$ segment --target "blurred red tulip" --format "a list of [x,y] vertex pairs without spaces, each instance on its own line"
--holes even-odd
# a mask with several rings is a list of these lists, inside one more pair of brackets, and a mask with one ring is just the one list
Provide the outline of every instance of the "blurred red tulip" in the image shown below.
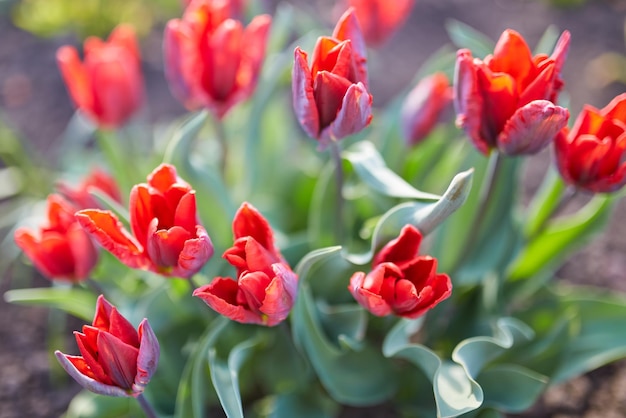
[[275,326],[286,319],[296,299],[298,278],[288,265],[275,245],[273,233],[267,220],[249,203],[244,203],[237,212],[233,221],[234,245],[222,255],[237,271],[237,280],[227,277],[217,277],[209,284],[196,289],[193,294],[201,299],[215,311],[237,322]]
[[233,106],[250,97],[256,87],[265,54],[271,20],[270,15],[260,15],[255,17],[245,29],[240,21],[233,18],[232,12],[233,2],[226,0],[192,0],[184,13],[183,18],[170,20],[166,27],[164,37],[165,71],[173,95],[190,110],[206,107],[219,118],[223,117]]
[[540,54],[533,57],[525,40],[515,31],[508,29],[502,35],[497,44],[493,55],[489,55],[483,60],[473,58],[471,52],[466,49],[458,50],[454,84],[455,93],[454,100],[457,117],[457,125],[463,129],[480,152],[487,154],[494,148],[508,155],[531,154],[538,152],[550,143],[561,129],[566,126],[569,115],[568,110],[554,104],[563,83],[560,77],[561,68],[565,60],[569,46],[570,34],[566,31],[562,34],[551,56]]
[[27,228],[21,227],[15,231],[14,238],[17,245],[33,263],[38,270],[50,280],[56,280],[74,282],[79,282],[87,278],[98,261],[98,251],[94,244],[75,219],[76,207],[59,195],[53,194],[48,196],[47,203],[47,224],[34,231]]
[[76,107],[101,128],[118,128],[137,112],[143,101],[143,80],[140,64],[140,54],[134,30],[130,26],[120,25],[110,35],[107,42],[94,37],[88,38],[84,44],[84,62],[80,61],[77,50],[71,46],[63,46],[57,52],[57,60],[63,78]]
[[77,213],[76,217],[84,229],[96,239],[101,245],[129,267],[150,270],[166,276],[188,278],[199,271],[213,254],[214,249],[206,230],[198,223],[195,192],[189,185],[177,176],[175,167],[163,163],[148,176],[148,183],[134,185],[130,195],[130,223],[133,234],[131,235],[111,211],[94,209],[82,210]]
[[404,102],[401,112],[401,127],[404,138],[408,145],[415,145],[427,136],[439,121],[442,115],[447,109],[452,101],[452,90],[447,77],[444,73],[439,72],[424,78],[411,90]]
[[346,0],[339,4],[344,7],[346,2],[348,7],[353,7],[367,45],[374,47],[379,46],[389,39],[398,28],[403,25],[409,16],[416,0]]
[[557,165],[562,177],[566,182],[584,190],[599,193],[613,192],[626,185],[626,92],[616,97],[604,108],[600,110],[588,105],[583,108],[570,132],[566,127],[557,136],[554,143]]
[[135,397],[142,393],[157,368],[160,352],[158,341],[146,318],[141,322],[137,330],[101,294],[97,301],[96,312],[91,326],[87,325],[83,326],[82,332],[74,332],[81,356],[68,355],[56,350],[55,354],[64,369],[83,387],[97,394],[119,397]]
[[365,55],[365,48],[353,9],[349,9],[340,19],[332,37],[320,37],[317,41],[313,54],[311,66],[309,66],[307,53],[296,47],[294,54],[294,60],[292,87],[293,104],[297,119],[306,133],[320,142],[320,149],[324,149],[331,140],[338,140],[362,130],[371,122],[372,97],[367,88],[367,71]]
[[349,290],[358,303],[376,316],[385,316],[393,314],[403,317],[413,319],[422,315],[450,296],[452,289],[451,281],[448,275],[436,273],[437,261],[434,257],[417,255],[422,238],[421,234],[413,225],[407,225],[402,230],[398,238],[388,243],[374,258],[372,271],[367,274],[360,272],[355,273],[350,280]]
[[121,203],[121,192],[114,178],[106,172],[99,169],[93,169],[77,186],[72,186],[65,182],[58,182],[57,187],[60,193],[80,209],[101,208],[96,198],[90,192],[97,191],[106,195],[116,202]]

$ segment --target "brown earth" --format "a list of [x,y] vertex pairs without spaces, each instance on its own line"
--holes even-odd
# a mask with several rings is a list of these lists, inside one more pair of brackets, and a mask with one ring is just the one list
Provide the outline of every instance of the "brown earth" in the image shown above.
[[[624,85],[598,86],[598,76],[590,72],[590,64],[601,52],[610,51],[625,54],[624,26],[626,14],[626,1],[589,1],[581,8],[556,9],[539,0],[418,0],[409,21],[386,46],[372,56],[372,90],[377,103],[382,103],[404,88],[424,59],[448,41],[444,26],[446,19],[454,18],[478,29],[495,40],[505,28],[517,29],[533,46],[549,24],[572,32],[572,46],[563,74],[571,100],[570,110],[575,116],[585,102],[602,107],[615,95],[625,90]],[[76,42],[71,38],[39,39],[14,27],[6,16],[0,16],[0,116],[27,144],[36,155],[52,166],[57,158],[55,146],[73,112],[55,65],[54,54],[59,45]],[[9,305],[0,299],[0,418],[58,418],[78,388],[73,382],[59,383],[50,373],[50,351],[46,345],[49,312],[45,309]],[[626,418],[626,362],[618,362],[550,390],[532,411],[523,417]],[[573,282],[598,285],[626,292],[626,225],[623,221],[626,205],[622,200],[607,231],[568,263],[560,272],[560,276]],[[149,106],[145,113],[151,121],[166,119],[185,112],[170,96],[163,77],[160,61],[160,32],[143,41],[144,63]],[[35,276],[30,283],[11,283],[8,275],[0,284],[1,293],[12,287],[46,285],[45,280]],[[330,13],[318,12],[330,9],[331,1],[318,1],[314,10],[330,21]],[[537,175],[528,175],[530,189],[541,180]],[[550,156],[537,156],[537,166],[543,165]],[[387,415],[384,408],[376,416]],[[358,410],[350,416],[361,416]],[[75,329],[72,323],[67,330]]]

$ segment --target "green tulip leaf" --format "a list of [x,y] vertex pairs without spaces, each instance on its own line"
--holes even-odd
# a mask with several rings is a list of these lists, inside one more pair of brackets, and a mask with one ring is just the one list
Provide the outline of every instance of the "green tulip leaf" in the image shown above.
[[458,48],[465,48],[470,49],[475,57],[483,58],[494,52],[495,44],[489,37],[466,24],[454,19],[449,19],[445,24],[446,31],[453,42]]
[[387,335],[383,344],[383,353],[386,357],[401,358],[410,362],[425,374],[432,384],[438,417],[455,417],[474,410],[480,407],[483,401],[483,393],[481,388],[460,364],[442,360],[436,353],[421,344],[411,343],[409,339],[417,330],[421,324],[421,320],[401,320]]
[[345,256],[350,262],[360,265],[364,265],[370,262],[376,249],[383,243],[398,236],[401,228],[410,223],[420,230],[423,235],[427,235],[446,219],[464,203],[471,189],[473,170],[459,173],[454,177],[446,191],[440,199],[432,203],[416,202],[408,202],[400,204],[386,212],[377,223],[373,234],[370,251],[364,254],[349,254]]
[[5,292],[4,297],[6,302],[34,306],[42,306],[59,309],[86,321],[91,322],[94,316],[96,303],[96,296],[90,291],[79,289],[45,288],[31,288],[27,289],[15,289]]
[[66,412],[61,418],[134,418],[142,416],[142,411],[140,406],[136,399],[129,397],[110,397],[100,395],[84,390],[76,395],[70,403]]
[[548,381],[547,377],[517,365],[496,365],[482,372],[477,380],[483,389],[485,396],[484,405],[493,407],[501,411],[509,413],[516,413],[521,412],[531,407],[537,400],[547,385]]
[[310,418],[332,418],[336,417],[339,406],[316,386],[310,386],[305,389],[298,391],[274,396],[266,402],[269,413],[260,415],[265,418],[282,418],[287,417]]
[[385,162],[372,143],[368,141],[361,141],[342,153],[342,157],[350,162],[356,174],[372,189],[387,196],[401,198],[409,198],[419,200],[437,200],[441,198],[440,196],[420,191],[416,189],[386,166]]
[[394,394],[397,388],[397,383],[389,360],[384,358],[375,348],[363,345],[359,351],[355,351],[347,344],[340,344],[329,339],[322,327],[319,313],[308,285],[304,283],[300,283],[299,295],[291,316],[293,335],[296,345],[305,352],[322,384],[332,398],[341,403],[356,406],[368,406],[384,402]]
[[210,369],[211,380],[216,391],[222,407],[229,418],[244,417],[238,378],[240,370],[243,364],[252,352],[262,341],[258,334],[238,344],[230,350],[227,361],[223,361],[217,356],[217,352],[215,348],[209,348],[208,353],[208,361]]

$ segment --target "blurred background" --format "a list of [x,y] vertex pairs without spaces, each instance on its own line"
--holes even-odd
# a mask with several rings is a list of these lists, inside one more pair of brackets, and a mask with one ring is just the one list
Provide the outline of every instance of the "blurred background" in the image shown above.
[[[187,112],[171,95],[163,74],[161,47],[162,32],[166,21],[182,14],[182,1],[176,0],[0,0],[0,158],[12,144],[19,144],[36,163],[54,173],[59,157],[59,143],[74,112],[55,62],[56,49],[65,44],[79,45],[89,35],[106,36],[119,22],[130,22],[139,31],[147,96],[143,118],[150,123],[166,122]],[[571,49],[562,73],[573,120],[585,103],[603,108],[615,95],[626,91],[626,0],[418,0],[407,22],[387,43],[369,53],[371,88],[376,106],[382,106],[411,85],[420,66],[428,57],[446,45],[453,47],[445,27],[456,21],[469,25],[495,41],[507,27],[519,31],[533,48],[549,26],[559,31],[567,29],[572,33]],[[59,417],[78,388],[73,382],[56,380],[47,340],[51,313],[45,309],[10,305],[0,299],[0,418],[34,417],[39,418]],[[528,417],[626,417],[626,364],[618,362],[550,391]],[[607,232],[596,240],[563,268],[559,275],[572,282],[595,284],[626,292],[626,207],[622,201]],[[13,194],[0,162],[0,293],[15,287],[46,286],[47,282],[21,262],[9,263],[18,250],[12,245],[12,215],[5,204]],[[296,7],[332,31],[337,15],[334,1],[328,0],[250,0],[250,13],[275,11],[277,7]],[[525,179],[529,191],[540,182],[550,157],[548,150],[535,157],[535,163]],[[49,191],[42,187],[19,191],[43,199]],[[62,325],[74,330],[72,323]]]

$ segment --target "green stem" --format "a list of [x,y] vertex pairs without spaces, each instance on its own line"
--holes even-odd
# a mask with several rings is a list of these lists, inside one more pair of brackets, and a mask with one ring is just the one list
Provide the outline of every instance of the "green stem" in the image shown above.
[[84,282],[86,286],[90,288],[96,295],[102,295],[106,297],[106,295],[102,286],[94,280],[90,278],[87,278]]
[[115,131],[98,130],[97,133],[97,139],[99,147],[103,154],[119,185],[123,192],[123,195],[128,195],[133,185],[131,170],[132,170],[132,164],[128,164],[129,159],[124,148],[126,148],[121,146],[119,138]]
[[144,396],[142,392],[136,398],[145,414],[147,418],[157,418],[157,414],[153,408]]
[[462,247],[462,253],[456,261],[452,270],[456,270],[467,258],[472,248],[472,244],[476,239],[481,230],[486,217],[489,205],[494,194],[495,184],[502,161],[501,154],[495,150],[491,154],[488,163],[487,170],[484,177],[476,210],[475,217],[470,228],[469,232],[465,237]]
[[549,214],[545,218],[542,223],[538,226],[528,238],[528,241],[531,241],[545,230],[550,220],[551,220],[557,215],[576,197],[578,193],[578,189],[572,185],[568,185],[561,195],[558,202],[552,209]]
[[221,154],[219,162],[219,167],[222,178],[226,183],[227,169],[228,149],[229,149],[228,145],[227,136],[225,130],[224,124],[221,119],[216,117],[215,120],[215,133],[217,137],[221,150]]
[[338,141],[332,140],[330,147],[332,158],[335,164],[336,191],[335,214],[335,230],[337,242],[342,245],[344,238],[344,202],[343,189],[344,179],[343,164],[341,156],[341,150]]

